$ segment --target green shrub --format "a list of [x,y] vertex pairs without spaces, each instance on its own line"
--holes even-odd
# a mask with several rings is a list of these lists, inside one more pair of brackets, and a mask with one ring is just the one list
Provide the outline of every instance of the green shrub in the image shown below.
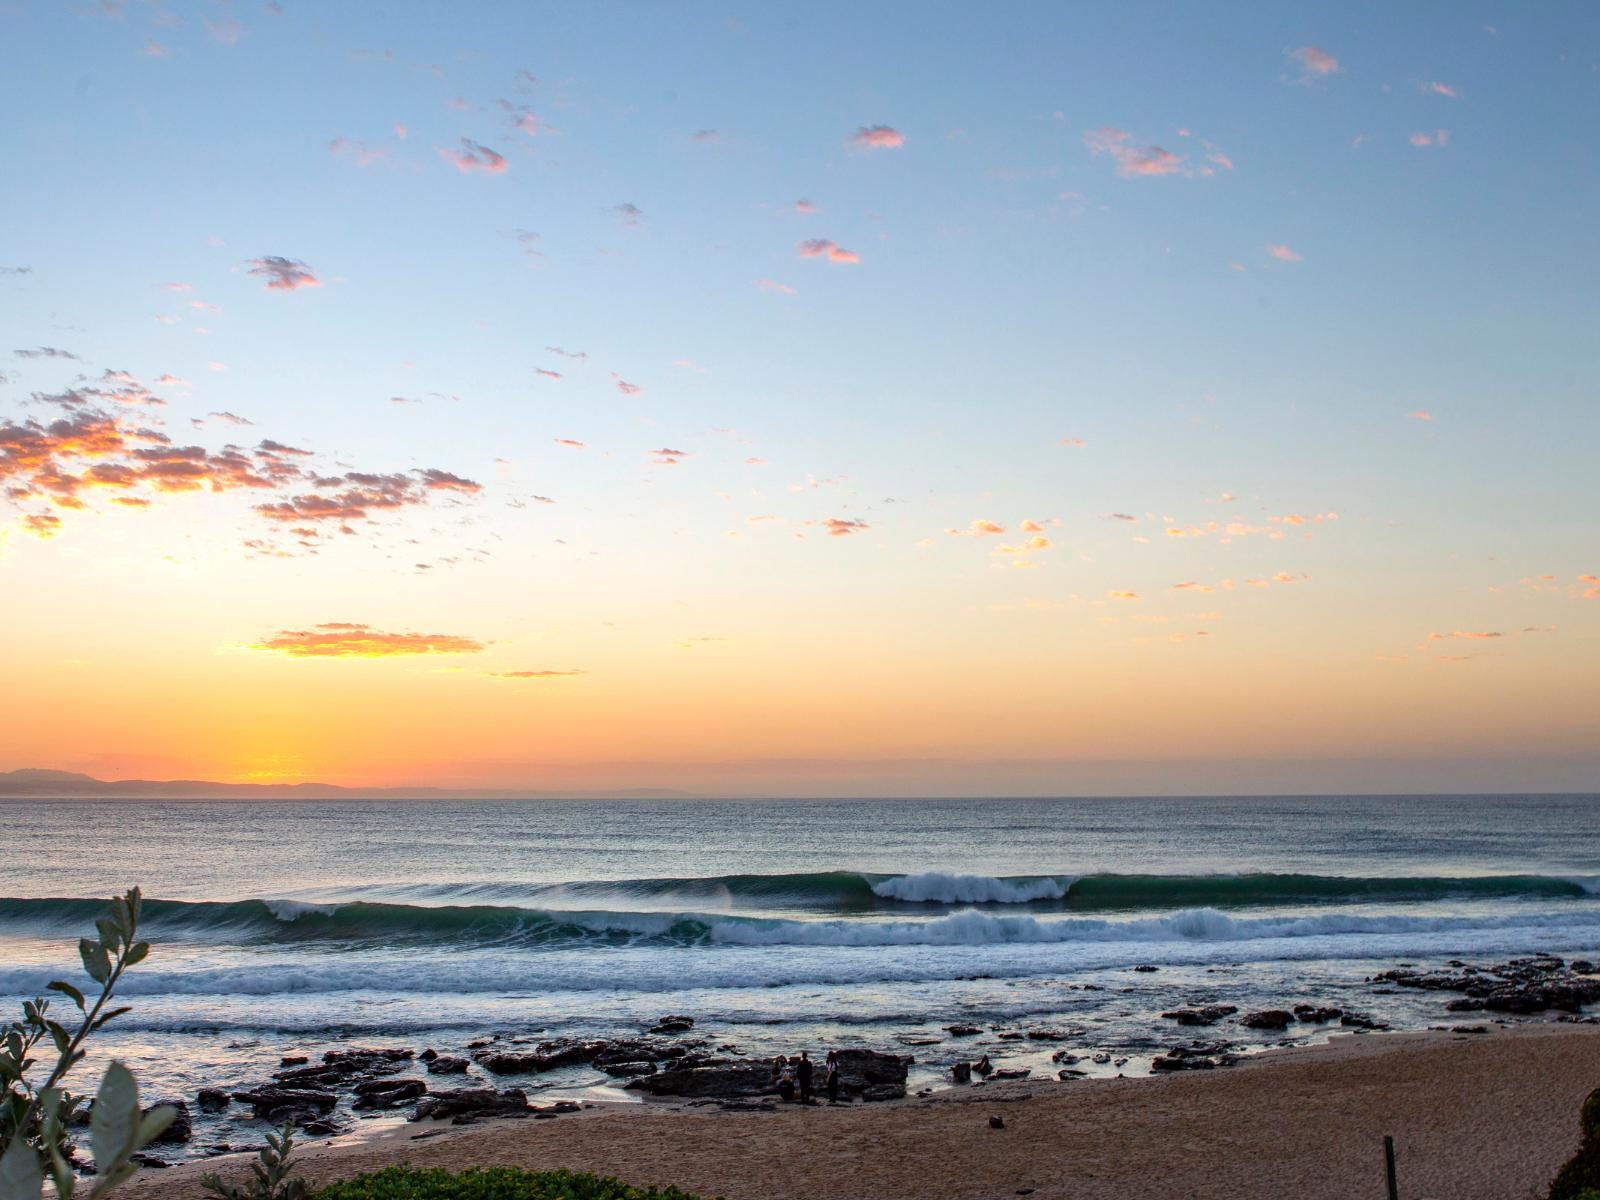
[[511,1167],[468,1170],[458,1174],[442,1168],[392,1167],[331,1184],[313,1192],[311,1200],[698,1200],[675,1188],[637,1188],[613,1178],[565,1171],[533,1171]]
[[1580,1131],[1582,1140],[1579,1149],[1557,1174],[1549,1190],[1550,1200],[1600,1200],[1600,1089],[1595,1089],[1586,1099],[1580,1109]]
[[[107,1007],[124,971],[146,958],[150,945],[137,939],[142,900],[138,887],[112,899],[110,915],[96,922],[98,938],[81,938],[78,947],[84,970],[100,991],[92,998],[71,983],[53,980],[47,987],[74,1004],[79,1016],[74,1030],[55,1019],[49,998],[24,1001],[22,1019],[0,1024],[0,1200],[39,1200],[47,1173],[60,1200],[71,1200],[78,1183],[66,1127],[79,1114],[84,1098],[66,1089],[65,1077],[86,1055],[84,1045],[91,1034],[128,1009]],[[167,1106],[143,1112],[132,1072],[114,1060],[104,1072],[88,1120],[96,1173],[85,1189],[91,1200],[105,1196],[139,1170],[131,1158],[171,1123],[176,1111]],[[39,1078],[39,1070],[48,1062],[50,1068]]]

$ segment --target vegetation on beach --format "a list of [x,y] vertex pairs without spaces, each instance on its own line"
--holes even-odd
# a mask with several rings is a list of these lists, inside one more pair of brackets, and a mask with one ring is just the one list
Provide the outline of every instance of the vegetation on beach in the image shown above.
[[1600,1087],[1589,1094],[1580,1109],[1581,1142],[1578,1150],[1568,1162],[1560,1169],[1550,1187],[1549,1200],[1600,1200]]
[[[82,1121],[86,1098],[67,1089],[64,1080],[85,1057],[88,1037],[128,1009],[108,1007],[124,971],[146,958],[149,943],[137,939],[142,897],[137,887],[112,899],[110,914],[96,922],[98,938],[80,938],[79,951],[85,971],[100,991],[91,1002],[74,984],[54,980],[47,987],[75,1005],[80,1017],[74,1030],[55,1019],[50,999],[40,997],[24,1002],[22,1018],[0,1028],[0,1200],[39,1200],[47,1174],[61,1200],[72,1200],[79,1182],[66,1126]],[[144,1112],[133,1074],[115,1060],[107,1067],[88,1112],[90,1139],[96,1170],[85,1194],[92,1200],[105,1195],[139,1170],[132,1158],[172,1122],[176,1111],[168,1106]],[[46,1062],[52,1064],[41,1079],[35,1073]]]
[[441,1168],[395,1166],[328,1185],[312,1193],[312,1200],[699,1200],[694,1196],[674,1188],[638,1188],[611,1177],[565,1171],[532,1171],[516,1167],[476,1168],[457,1173]]
[[201,1183],[206,1192],[219,1200],[302,1200],[307,1194],[307,1185],[303,1180],[291,1179],[294,1126],[286,1122],[276,1133],[268,1132],[265,1145],[252,1165],[252,1175],[243,1185],[229,1184],[214,1172],[202,1177]]

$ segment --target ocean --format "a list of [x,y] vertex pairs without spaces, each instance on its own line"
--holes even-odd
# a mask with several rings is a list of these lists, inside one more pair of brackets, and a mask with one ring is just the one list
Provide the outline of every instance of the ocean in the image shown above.
[[[1486,962],[1536,951],[1591,958],[1600,952],[1600,795],[1269,798],[368,802],[0,802],[6,857],[0,879],[0,1002],[12,1008],[56,977],[83,982],[74,946],[112,893],[141,885],[152,952],[120,989],[132,1010],[103,1031],[95,1052],[130,1062],[151,1094],[192,1098],[199,1086],[233,1087],[266,1078],[282,1056],[353,1044],[461,1050],[476,1037],[634,1034],[667,1012],[694,1015],[697,1033],[752,1056],[847,1045],[916,1054],[912,1086],[945,1086],[949,1065],[974,1051],[942,1031],[951,1024],[1063,1030],[1089,1072],[1143,1074],[1160,1049],[1193,1035],[1159,1016],[1183,1004],[1235,1004],[1242,1010],[1306,1003],[1340,1006],[1401,1029],[1449,1021],[1441,994],[1373,987],[1368,978],[1399,963]],[[620,1080],[580,1066],[516,1083],[557,1096],[631,1098]],[[992,1039],[983,1045],[997,1064],[1051,1073],[1053,1043]],[[1223,1032],[1243,1049],[1329,1037],[1338,1026],[1255,1033],[1230,1026]]]

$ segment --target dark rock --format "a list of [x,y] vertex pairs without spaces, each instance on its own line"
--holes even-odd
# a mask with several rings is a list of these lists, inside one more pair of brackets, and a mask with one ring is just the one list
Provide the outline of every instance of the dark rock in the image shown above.
[[912,1056],[902,1056],[861,1049],[841,1049],[836,1052],[841,1094],[868,1101],[904,1098],[909,1064],[914,1061]]
[[1027,1031],[1026,1035],[1028,1039],[1039,1041],[1063,1041],[1068,1035],[1058,1029],[1036,1029]]
[[334,1092],[269,1085],[255,1090],[232,1093],[233,1099],[251,1107],[256,1118],[278,1125],[289,1119],[302,1126],[307,1121],[331,1112],[337,1105],[337,1096]]
[[431,1093],[421,1098],[412,1112],[412,1120],[475,1118],[483,1116],[500,1116],[524,1114],[528,1111],[527,1094],[521,1089],[515,1088],[499,1091],[489,1088],[473,1088]]
[[1156,972],[1160,969],[1156,966],[1151,964],[1140,964],[1133,967],[1132,970],[1139,973],[1151,973]]
[[970,1065],[973,1073],[983,1077],[987,1077],[993,1072],[994,1068],[988,1056],[986,1054]]
[[329,1137],[336,1136],[344,1130],[341,1123],[335,1120],[323,1118],[311,1118],[297,1124],[301,1134],[311,1137]]
[[988,1124],[991,1129],[1001,1129],[1005,1128],[1005,1122],[999,1114],[989,1115]]
[[438,1052],[432,1048],[427,1048],[418,1055],[418,1061],[426,1063],[436,1060],[439,1056]]
[[1294,1006],[1293,1012],[1297,1020],[1302,1022],[1322,1024],[1340,1018],[1343,1014],[1341,1009],[1336,1007],[1323,1007],[1306,1004],[1299,1004]]
[[399,1107],[426,1094],[428,1090],[427,1083],[417,1079],[381,1079],[359,1083],[355,1089],[357,1097],[352,1107],[357,1110],[379,1110]]
[[653,1061],[643,1060],[630,1062],[609,1062],[602,1064],[597,1064],[605,1073],[614,1077],[635,1077],[655,1074],[657,1070],[657,1065]]
[[1457,1034],[1467,1034],[1484,1035],[1490,1032],[1488,1027],[1484,1025],[1476,1025],[1470,1026],[1459,1025],[1451,1027],[1450,1032]]
[[999,1034],[999,1039],[1007,1041],[1023,1041],[1026,1035],[1019,1031],[1011,1031],[1005,1032]]
[[190,1111],[186,1102],[180,1099],[159,1100],[143,1110],[147,1115],[154,1107],[171,1106],[176,1114],[171,1124],[151,1141],[150,1145],[181,1145],[188,1142],[192,1135],[192,1123]]
[[[1553,1010],[1576,1014],[1586,1005],[1600,1000],[1600,980],[1579,969],[1580,962],[1569,964],[1557,956],[1542,954],[1515,959],[1484,969],[1466,967],[1454,972],[1448,970],[1431,972],[1397,969],[1374,976],[1374,982],[1387,982],[1405,988],[1463,993],[1465,999],[1452,1001],[1446,1005],[1448,1011],[1491,1011],[1528,1015]],[[1582,967],[1592,968],[1592,964],[1583,961]]]
[[961,1037],[975,1036],[981,1034],[982,1030],[979,1026],[959,1024],[946,1027],[946,1031],[952,1036]]
[[694,1028],[695,1020],[692,1016],[668,1014],[659,1019],[655,1026],[648,1031],[653,1034],[671,1034],[689,1031]]
[[138,1152],[130,1156],[128,1161],[138,1166],[145,1168],[164,1169],[173,1165],[153,1155],[142,1152]]
[[1012,1069],[1001,1069],[994,1071],[990,1078],[995,1081],[1022,1079],[1028,1078],[1031,1074],[1031,1068],[1014,1068]]
[[1294,1019],[1293,1013],[1282,1010],[1262,1010],[1248,1014],[1240,1019],[1240,1024],[1247,1028],[1265,1030],[1285,1030]]
[[1346,1011],[1341,1016],[1340,1023],[1343,1027],[1367,1030],[1387,1030],[1389,1026],[1363,1014]]
[[1162,1018],[1176,1021],[1181,1026],[1206,1026],[1214,1024],[1224,1017],[1232,1015],[1238,1011],[1237,1006],[1227,1005],[1214,1005],[1196,1009],[1186,1008],[1161,1013]]
[[197,1094],[196,1101],[199,1108],[204,1111],[219,1111],[226,1108],[230,1102],[230,1097],[225,1090],[217,1088],[201,1088]]
[[642,1091],[652,1095],[667,1095],[697,1098],[730,1099],[765,1095],[775,1091],[771,1064],[765,1060],[743,1059],[715,1066],[676,1067],[633,1079],[626,1085],[628,1089]]
[[427,1064],[426,1069],[429,1074],[439,1075],[444,1074],[465,1074],[471,1065],[466,1058],[436,1055],[432,1058],[425,1060]]
[[480,1051],[474,1055],[475,1060],[485,1069],[497,1074],[541,1073],[569,1066],[587,1064],[593,1059],[593,1051],[581,1043],[568,1046],[546,1053],[520,1053]]
[[952,1081],[957,1084],[970,1084],[972,1075],[972,1064],[967,1062],[957,1062],[951,1066]]
[[280,1058],[280,1067],[292,1067],[304,1065],[309,1062],[309,1057],[305,1055],[285,1055]]

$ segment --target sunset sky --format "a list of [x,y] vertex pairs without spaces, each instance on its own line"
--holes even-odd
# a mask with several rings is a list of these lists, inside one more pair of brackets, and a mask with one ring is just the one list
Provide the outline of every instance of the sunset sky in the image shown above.
[[1317,5],[432,5],[0,1],[0,663],[0,766],[222,781],[840,794],[1595,789],[1600,748],[1600,9],[1591,4]]

